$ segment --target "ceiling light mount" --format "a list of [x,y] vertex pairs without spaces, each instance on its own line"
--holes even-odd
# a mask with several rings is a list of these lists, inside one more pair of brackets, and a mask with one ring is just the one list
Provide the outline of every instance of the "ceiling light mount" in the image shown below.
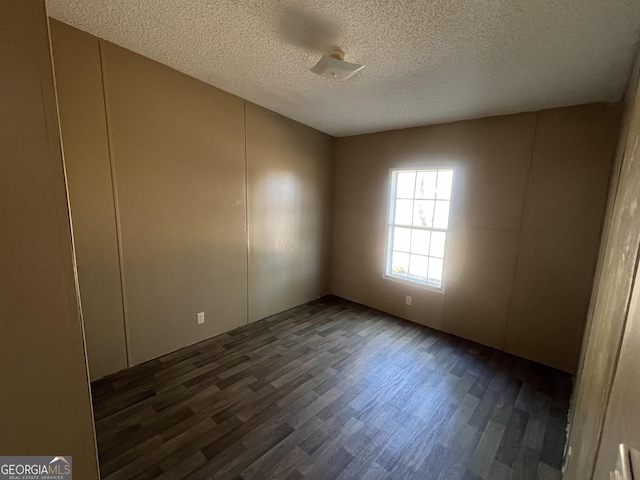
[[310,71],[319,75],[335,80],[343,81],[348,79],[356,73],[364,68],[364,65],[344,61],[345,53],[340,50],[335,50],[328,55],[324,55],[320,60]]

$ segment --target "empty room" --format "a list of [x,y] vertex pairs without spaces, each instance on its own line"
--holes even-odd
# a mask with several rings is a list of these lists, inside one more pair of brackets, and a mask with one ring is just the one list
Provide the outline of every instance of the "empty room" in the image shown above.
[[308,1],[170,1],[4,0],[0,4],[1,165],[0,186],[0,479],[191,479],[639,480],[640,474],[640,282],[636,283],[640,248],[640,0]]

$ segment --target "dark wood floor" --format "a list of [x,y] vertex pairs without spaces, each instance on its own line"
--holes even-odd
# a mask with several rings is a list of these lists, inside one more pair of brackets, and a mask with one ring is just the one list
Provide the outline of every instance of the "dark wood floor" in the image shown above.
[[181,350],[95,382],[92,386],[101,470],[105,479],[268,479],[496,479],[559,479],[571,382],[567,374],[334,297],[327,297]]

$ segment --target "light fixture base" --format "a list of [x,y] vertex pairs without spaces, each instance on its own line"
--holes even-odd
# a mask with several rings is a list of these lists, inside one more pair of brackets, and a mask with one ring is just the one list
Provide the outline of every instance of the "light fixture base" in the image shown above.
[[310,71],[330,79],[342,81],[346,80],[352,76],[357,72],[363,69],[364,65],[357,64],[344,61],[344,52],[340,50],[335,50],[328,55],[324,55],[320,60]]

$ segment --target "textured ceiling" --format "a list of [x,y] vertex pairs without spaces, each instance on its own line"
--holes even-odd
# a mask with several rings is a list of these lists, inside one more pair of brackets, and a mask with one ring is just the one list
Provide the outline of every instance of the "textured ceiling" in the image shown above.
[[[230,0],[48,0],[49,15],[329,134],[340,136],[601,101],[620,101],[629,75],[640,29],[640,0],[330,0],[326,1]],[[366,68],[346,82],[335,82],[308,72],[321,56],[337,47],[344,49],[348,61],[366,64]]]

